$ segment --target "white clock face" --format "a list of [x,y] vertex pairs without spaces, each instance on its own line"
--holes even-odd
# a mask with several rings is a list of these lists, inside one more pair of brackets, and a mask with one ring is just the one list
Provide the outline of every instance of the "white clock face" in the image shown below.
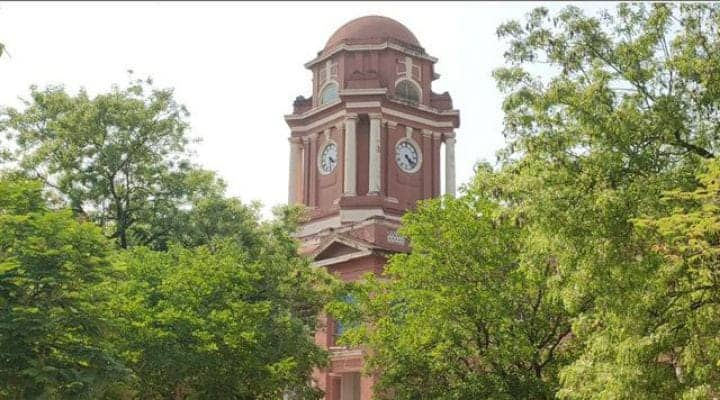
[[319,161],[319,169],[322,174],[329,174],[336,168],[338,161],[338,155],[337,146],[334,142],[330,142],[324,146]]
[[420,155],[419,151],[414,144],[407,140],[402,140],[395,146],[396,154],[396,161],[401,170],[410,173],[415,172],[419,169],[420,159]]

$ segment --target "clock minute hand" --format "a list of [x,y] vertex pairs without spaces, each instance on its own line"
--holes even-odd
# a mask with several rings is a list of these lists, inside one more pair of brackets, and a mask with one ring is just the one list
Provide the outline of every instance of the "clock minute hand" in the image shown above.
[[406,154],[404,154],[404,157],[408,162],[412,164],[413,162],[411,158]]

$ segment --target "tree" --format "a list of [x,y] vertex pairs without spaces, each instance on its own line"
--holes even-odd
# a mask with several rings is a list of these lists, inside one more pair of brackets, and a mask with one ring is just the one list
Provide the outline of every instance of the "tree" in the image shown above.
[[100,299],[92,296],[91,288],[102,279],[108,268],[108,245],[100,230],[92,224],[76,222],[69,210],[53,211],[48,209],[42,196],[42,183],[4,178],[0,180],[0,397],[14,399],[38,398],[57,399],[97,398],[107,384],[124,379],[128,371],[105,350],[102,339],[106,326],[97,316],[95,304]]
[[380,374],[375,388],[389,399],[449,399],[472,398],[515,399],[521,398],[552,399],[558,386],[557,370],[567,359],[570,322],[558,298],[551,295],[557,273],[555,259],[539,246],[525,252],[525,243],[534,239],[514,211],[498,203],[489,192],[492,171],[480,168],[474,184],[462,197],[431,200],[404,216],[401,232],[412,242],[412,253],[394,255],[386,265],[385,279],[372,279],[349,287],[354,303],[335,302],[329,309],[346,324],[355,325],[344,334],[343,340],[353,345],[368,345],[370,370]]
[[[698,190],[697,172],[706,160],[716,158],[720,144],[720,86],[716,77],[720,71],[720,5],[712,3],[681,4],[621,4],[593,18],[571,5],[552,16],[544,7],[532,11],[524,22],[512,21],[498,28],[500,38],[508,41],[507,65],[493,73],[504,94],[506,147],[499,153],[496,171],[481,168],[463,198],[430,203],[405,219],[413,253],[390,260],[388,279],[355,289],[358,307],[336,304],[336,314],[364,322],[345,339],[354,344],[366,343],[375,367],[382,367],[381,383],[390,396],[429,398],[469,398],[660,399],[717,397],[717,318],[714,255],[716,222],[714,204],[712,184]],[[528,374],[527,366],[542,359],[534,342],[520,340],[533,319],[526,308],[541,290],[544,322],[559,316],[561,337],[539,379]],[[496,351],[472,348],[472,322],[487,314]],[[663,195],[673,189],[688,201],[679,212]],[[476,373],[463,375],[463,356]],[[518,226],[489,216],[506,215]],[[538,333],[554,332],[541,324]],[[518,380],[510,386],[505,374]],[[509,392],[511,386],[524,391]]]
[[258,247],[248,246],[233,238],[216,237],[208,244],[188,249],[173,244],[165,253],[139,247],[118,254],[116,262],[118,282],[108,282],[103,290],[112,292],[112,301],[107,305],[106,314],[117,325],[117,337],[112,341],[137,379],[134,385],[127,385],[141,398],[184,399],[189,398],[256,399],[278,399],[286,391],[292,391],[299,400],[319,398],[319,392],[309,385],[311,369],[324,365],[326,354],[314,344],[315,319],[327,296],[329,276],[310,267],[308,261],[298,256],[296,244],[290,235],[294,225],[284,220],[261,224],[254,220],[256,216],[248,214],[245,226],[255,226],[249,231]]
[[718,207],[720,198],[720,161],[713,159],[698,177],[699,185],[694,191],[673,190],[666,193],[663,199],[673,205],[673,210],[667,216],[649,219],[641,218],[635,220],[636,226],[647,236],[656,252],[664,258],[654,276],[650,287],[657,288],[654,299],[659,303],[656,307],[662,313],[655,318],[657,325],[653,332],[652,341],[669,350],[658,357],[673,367],[677,378],[683,385],[684,398],[708,399],[720,397],[720,344],[717,339],[720,327],[720,211]]
[[[718,151],[720,87],[715,77],[720,69],[718,26],[720,7],[713,3],[659,4],[619,4],[615,12],[604,12],[598,17],[586,17],[578,7],[567,7],[553,17],[542,7],[530,13],[525,24],[515,21],[499,27],[499,37],[509,40],[508,66],[494,72],[499,85],[507,94],[503,107],[506,114],[505,131],[509,144],[500,155],[500,199],[515,207],[556,257],[561,283],[553,295],[562,297],[566,312],[573,314],[573,338],[580,350],[577,357],[559,372],[562,385],[557,397],[571,399],[599,398],[636,399],[693,397],[699,383],[686,381],[665,357],[677,353],[677,345],[700,357],[690,344],[664,340],[669,297],[667,283],[660,285],[667,261],[654,252],[648,238],[636,229],[632,221],[639,217],[654,218],[668,215],[669,205],[661,200],[663,192],[675,188],[692,191],[697,184],[694,174],[704,159],[714,158]],[[543,76],[535,77],[529,71],[543,64]]]
[[189,160],[186,113],[185,107],[176,103],[171,90],[159,90],[152,87],[152,81],[146,81],[136,80],[125,88],[114,87],[111,92],[90,98],[84,90],[73,96],[60,87],[50,87],[44,90],[31,87],[31,98],[22,112],[11,108],[6,109],[0,122],[0,130],[14,138],[18,146],[16,157],[20,167],[28,176],[41,179],[58,193],[65,202],[78,213],[85,214],[105,229],[108,236],[116,240],[122,249],[134,244],[165,248],[170,234],[164,230],[181,211],[183,205],[216,191],[222,186],[213,175],[195,168]]

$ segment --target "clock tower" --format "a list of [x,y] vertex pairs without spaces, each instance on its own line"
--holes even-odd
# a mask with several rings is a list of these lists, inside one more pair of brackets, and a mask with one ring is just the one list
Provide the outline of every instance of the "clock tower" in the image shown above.
[[[311,257],[316,265],[347,281],[355,280],[369,272],[380,274],[388,258],[392,253],[409,251],[409,244],[397,232],[402,214],[415,206],[417,201],[442,195],[440,175],[444,174],[444,193],[455,195],[454,131],[459,125],[459,111],[452,108],[452,100],[448,93],[437,94],[432,91],[432,82],[440,77],[433,69],[437,59],[427,54],[414,34],[397,21],[382,16],[366,16],[348,22],[336,31],[315,58],[304,65],[313,73],[311,98],[297,97],[293,104],[293,113],[284,117],[290,128],[289,203],[306,205],[310,211],[309,218],[299,229],[297,236],[301,242],[301,252]],[[338,346],[335,342],[343,327],[329,318],[322,318],[316,333],[316,342],[332,353],[328,369],[315,372],[314,381],[325,392],[327,400],[365,400],[371,398],[373,378],[362,374],[363,350]],[[441,171],[441,154],[444,150],[445,162]]]

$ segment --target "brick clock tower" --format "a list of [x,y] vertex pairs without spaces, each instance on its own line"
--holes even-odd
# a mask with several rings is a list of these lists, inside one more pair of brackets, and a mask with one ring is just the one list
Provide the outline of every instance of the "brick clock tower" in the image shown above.
[[[408,243],[397,232],[402,214],[415,206],[417,201],[441,195],[441,176],[444,172],[444,193],[455,193],[454,147],[455,141],[454,129],[459,126],[459,111],[453,109],[450,95],[432,93],[432,82],[440,76],[433,70],[437,59],[427,54],[413,33],[397,21],[382,16],[366,16],[348,22],[337,30],[316,57],[304,65],[313,73],[311,98],[298,97],[293,103],[293,114],[284,116],[290,128],[289,203],[306,205],[310,210],[310,217],[297,232],[303,254],[309,255],[316,265],[346,281],[352,281],[369,272],[381,274],[389,254],[409,251]],[[314,382],[325,391],[327,400],[365,400],[371,398],[373,378],[362,374],[363,350],[337,346],[335,340],[342,330],[340,324],[328,318],[322,318],[315,336],[317,344],[331,351],[331,362],[327,370],[315,371]],[[441,152],[444,148],[445,170],[441,172]]]

